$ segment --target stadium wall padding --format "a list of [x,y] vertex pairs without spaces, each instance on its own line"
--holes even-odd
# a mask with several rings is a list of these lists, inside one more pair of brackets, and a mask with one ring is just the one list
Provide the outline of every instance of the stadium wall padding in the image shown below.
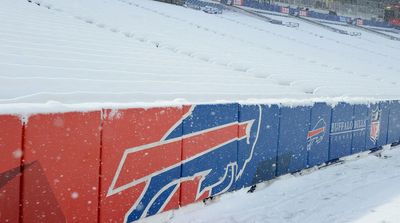
[[41,114],[30,116],[25,126],[23,163],[24,167],[22,182],[22,218],[23,222],[96,222],[98,209],[98,186],[100,162],[100,131],[101,119],[100,112],[91,112],[83,113],[72,112],[56,114]]
[[309,107],[300,106],[298,107],[281,107],[280,112],[280,118],[279,137],[277,157],[277,172],[276,170],[278,176],[289,173],[299,171],[307,167],[307,136],[309,129],[310,124],[311,108]]
[[306,106],[297,106],[254,104],[209,104],[168,107],[117,109],[103,109],[98,111],[45,114],[36,114],[24,119],[14,115],[0,115],[0,222],[128,222],[197,202],[209,197],[251,186],[276,177],[333,161],[348,155],[379,148],[384,145],[400,143],[400,101],[383,101],[378,103],[360,104],[338,103],[335,107],[322,102]]
[[367,132],[366,129],[368,118],[368,106],[366,105],[354,105],[354,122],[352,137],[352,154],[362,152],[366,150],[366,136]]
[[310,126],[309,130],[307,134],[307,150],[308,154],[307,161],[308,166],[311,167],[319,165],[329,161],[329,139],[330,127],[332,108],[325,103],[315,103],[311,110]]
[[11,115],[0,115],[0,222],[19,222],[20,185],[21,169],[22,143],[23,125],[19,117]]

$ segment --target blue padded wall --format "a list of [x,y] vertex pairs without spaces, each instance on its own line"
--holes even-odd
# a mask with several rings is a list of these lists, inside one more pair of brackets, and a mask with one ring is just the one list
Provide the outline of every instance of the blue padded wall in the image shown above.
[[[189,177],[204,171],[210,171],[201,183],[200,190],[206,188],[210,188],[210,195],[215,195],[227,191],[234,190],[234,176],[236,175],[237,169],[234,164],[237,162],[237,139],[238,129],[237,128],[227,131],[221,131],[220,137],[206,137],[203,142],[198,142],[199,147],[205,144],[215,145],[212,141],[217,141],[221,138],[226,138],[224,141],[218,142],[219,146],[207,148],[212,151],[210,151],[201,155],[196,158],[182,164],[182,177]],[[238,104],[220,104],[215,105],[197,105],[189,116],[183,120],[183,135],[194,134],[201,131],[204,135],[212,133],[214,128],[221,128],[221,126],[228,126],[237,125],[238,119]],[[182,152],[183,156],[188,153],[196,149],[196,144],[191,143],[184,139],[182,145],[183,149]],[[231,135],[227,139],[226,135]],[[186,194],[186,191],[181,192]]]
[[332,160],[346,156],[351,154],[351,150],[353,127],[353,111],[354,109],[352,105],[345,103],[340,103],[332,109],[332,117],[330,139],[330,146],[329,159]]
[[277,175],[281,175],[298,171],[307,167],[307,136],[310,124],[311,107],[300,106],[300,107],[281,107],[280,121],[279,140],[278,146],[277,167]]
[[389,123],[388,130],[388,144],[396,143],[400,141],[400,101],[393,101],[390,105]]
[[307,135],[308,164],[309,168],[310,167],[322,164],[329,160],[329,138],[331,118],[331,112],[332,110],[330,106],[325,103],[317,103],[312,107],[311,114],[311,123],[309,131]]
[[366,150],[366,141],[365,143],[366,136],[366,132],[368,116],[368,106],[366,105],[354,105],[354,122],[352,140],[352,154],[361,152]]
[[265,105],[241,105],[239,108],[239,122],[253,121],[249,140],[242,140],[238,142],[238,172],[236,184],[236,188],[247,187],[274,178],[276,171],[276,159],[278,138],[279,122],[279,107],[275,105],[271,106]]
[[379,136],[377,142],[377,146],[382,146],[387,144],[388,129],[389,123],[390,101],[386,101],[384,102],[380,102],[380,105],[379,103],[381,113],[380,122]]

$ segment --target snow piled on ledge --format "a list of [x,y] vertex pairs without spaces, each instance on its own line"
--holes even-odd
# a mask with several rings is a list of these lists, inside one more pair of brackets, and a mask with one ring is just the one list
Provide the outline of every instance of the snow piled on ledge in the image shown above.
[[25,119],[30,116],[36,114],[45,114],[71,112],[84,112],[99,111],[103,109],[116,109],[145,108],[143,109],[158,107],[180,107],[186,105],[217,104],[222,104],[237,103],[241,105],[251,105],[256,104],[271,105],[275,105],[288,107],[311,106],[316,103],[323,102],[333,107],[335,107],[338,103],[345,102],[353,105],[360,104],[364,104],[368,105],[381,102],[382,101],[395,101],[395,99],[382,99],[366,98],[362,97],[358,98],[342,97],[336,97],[334,98],[321,98],[299,99],[281,98],[283,99],[250,99],[243,101],[230,101],[220,100],[205,102],[192,103],[183,99],[178,99],[171,101],[138,102],[130,103],[90,103],[66,104],[55,101],[49,101],[45,103],[26,103],[4,104],[0,104],[0,115],[17,115]]

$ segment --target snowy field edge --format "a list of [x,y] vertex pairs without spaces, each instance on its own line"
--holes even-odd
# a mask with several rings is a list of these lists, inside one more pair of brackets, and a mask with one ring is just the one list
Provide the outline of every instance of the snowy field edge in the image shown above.
[[400,182],[400,168],[398,164],[400,160],[400,146],[385,145],[382,150],[365,152],[341,158],[338,162],[303,170],[295,174],[286,174],[270,181],[257,184],[255,191],[250,187],[219,196],[201,203],[192,204],[177,210],[172,210],[137,222],[144,223],[152,222],[157,223],[178,223],[189,222],[194,223],[217,222],[240,222],[245,223],[278,222],[334,222],[375,223],[382,222],[393,223],[397,222],[400,216],[397,210],[400,206],[400,192],[396,189]]

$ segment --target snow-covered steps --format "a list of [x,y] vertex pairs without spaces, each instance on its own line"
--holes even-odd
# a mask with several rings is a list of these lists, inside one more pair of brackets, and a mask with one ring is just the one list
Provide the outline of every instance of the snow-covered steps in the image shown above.
[[[397,75],[400,71],[397,65],[400,46],[396,43],[382,39],[366,32],[360,37],[352,38],[335,34],[323,29],[304,23],[296,29],[269,24],[254,18],[228,11],[221,15],[213,15],[177,6],[150,1],[81,1],[45,0],[39,5],[22,0],[16,1],[6,0],[0,10],[0,17],[3,22],[0,26],[0,74],[1,82],[0,103],[4,104],[34,102],[45,103],[50,100],[62,103],[114,103],[153,102],[158,100],[153,94],[160,94],[159,100],[172,101],[179,98],[189,102],[213,102],[219,100],[234,101],[252,99],[280,99],[293,98],[300,99],[326,97],[369,97],[381,99],[399,96]],[[290,18],[279,18],[286,22],[298,22]]]

